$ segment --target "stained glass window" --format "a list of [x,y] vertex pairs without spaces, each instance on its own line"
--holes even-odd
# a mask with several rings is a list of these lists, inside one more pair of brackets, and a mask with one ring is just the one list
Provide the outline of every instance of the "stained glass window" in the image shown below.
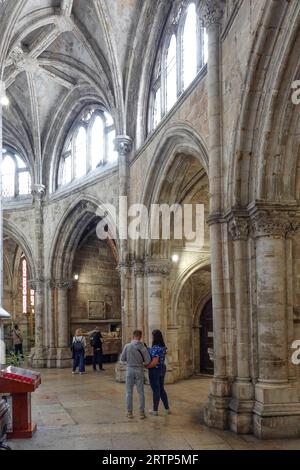
[[25,258],[22,258],[22,300],[23,298],[22,308],[23,314],[29,313],[28,312],[28,279],[27,262]]

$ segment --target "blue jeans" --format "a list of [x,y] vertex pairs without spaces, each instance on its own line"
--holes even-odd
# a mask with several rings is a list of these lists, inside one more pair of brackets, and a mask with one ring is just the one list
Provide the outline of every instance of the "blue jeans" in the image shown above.
[[73,372],[75,372],[77,368],[78,366],[79,368],[79,372],[81,373],[85,372],[85,356],[84,352],[74,352],[73,363]]
[[126,389],[127,407],[127,411],[132,414],[133,408],[133,390],[135,384],[137,389],[139,399],[140,409],[141,413],[145,411],[145,407],[144,384],[144,367],[127,367],[126,378]]
[[153,411],[158,411],[159,403],[161,399],[166,410],[169,410],[169,406],[168,397],[164,387],[164,383],[166,372],[166,368],[165,366],[162,368],[155,368],[149,369],[149,379],[153,394]]

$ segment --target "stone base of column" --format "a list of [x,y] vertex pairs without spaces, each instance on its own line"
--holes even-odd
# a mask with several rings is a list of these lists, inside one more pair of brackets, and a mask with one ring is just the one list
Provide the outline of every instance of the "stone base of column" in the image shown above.
[[57,364],[57,353],[56,348],[49,348],[48,352],[47,353],[47,368],[56,368]]
[[257,384],[255,390],[255,399],[253,423],[253,431],[256,437],[263,439],[290,438],[300,438],[300,412],[299,389],[299,385],[295,383],[279,385],[277,384],[267,384]]
[[69,348],[57,348],[57,352],[56,367],[61,369],[66,368],[71,368],[72,366],[72,354]]
[[125,383],[126,381],[126,372],[127,368],[126,364],[124,364],[117,362],[115,368],[115,378],[116,382],[121,383]]
[[206,406],[203,411],[204,423],[209,427],[224,430],[228,429],[228,414],[229,398],[221,398],[217,397],[209,396],[209,402]]
[[32,348],[30,353],[29,360],[30,366],[35,369],[39,369],[47,367],[46,366],[46,352],[44,348]]
[[252,383],[248,381],[238,381],[233,384],[232,391],[232,397],[229,404],[230,411],[229,412],[229,426],[230,430],[238,434],[253,434],[253,418],[254,396],[254,388]]
[[214,378],[211,384],[211,391],[209,397],[209,401],[203,411],[203,416],[205,424],[210,427],[222,430],[228,429],[229,423],[228,424],[229,403],[230,399],[229,394],[230,387],[227,380],[220,379]]

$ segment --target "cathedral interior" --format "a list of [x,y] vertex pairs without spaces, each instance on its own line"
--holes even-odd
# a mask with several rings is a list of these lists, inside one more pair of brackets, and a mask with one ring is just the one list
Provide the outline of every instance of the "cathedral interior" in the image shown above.
[[[33,396],[33,413],[39,429],[32,440],[12,440],[12,449],[60,448],[105,449],[157,448],[166,449],[300,449],[300,91],[300,1],[292,0],[4,0],[0,2],[0,88],[1,220],[0,224],[1,306],[11,317],[2,322],[7,364],[15,362],[13,326],[18,325],[23,341],[24,366],[41,372],[42,385]],[[162,330],[168,348],[166,385],[171,401],[172,415],[128,423],[125,416],[125,385],[126,365],[119,363],[119,355],[135,329],[141,329],[145,343],[150,345],[152,330]],[[86,351],[87,375],[71,376],[72,356],[70,345],[76,330],[90,331],[99,326],[103,337],[104,373],[91,375],[90,352]],[[134,209],[147,214],[156,206],[164,207],[161,218],[172,221],[169,237],[122,236],[134,217]],[[201,208],[203,223],[201,240],[175,236],[179,207]],[[154,429],[164,433],[164,439],[151,439]],[[113,229],[113,207],[118,217],[118,227]],[[150,389],[146,383],[146,397],[150,407]],[[141,217],[134,227],[143,232]],[[107,237],[98,236],[102,225]]]

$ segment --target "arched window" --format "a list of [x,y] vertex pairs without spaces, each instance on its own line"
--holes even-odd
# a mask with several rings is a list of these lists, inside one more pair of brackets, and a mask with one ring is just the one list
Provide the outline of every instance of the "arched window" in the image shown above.
[[99,163],[103,165],[105,151],[104,144],[104,123],[103,118],[97,115],[93,123],[91,131],[91,141],[92,165],[92,169],[95,169]]
[[102,106],[90,106],[82,113],[74,124],[68,137],[65,144],[60,163],[58,177],[58,186],[65,185],[88,174],[89,172],[101,167],[105,167],[108,163],[113,164],[117,161],[118,155],[114,148],[114,143],[116,135],[114,122],[110,114]]
[[207,62],[208,55],[207,36],[205,29],[202,27],[196,6],[195,0],[193,0],[182,6],[182,2],[175,2],[163,34],[152,76],[152,81],[149,105],[149,131],[155,129],[165,114],[169,112],[176,102],[178,98],[190,85]]
[[28,268],[27,261],[24,255],[23,255],[21,259],[21,263],[22,283],[22,313],[25,314],[31,313],[34,314],[35,304],[35,292],[33,289],[29,289],[28,274]]
[[169,111],[177,100],[177,70],[176,66],[177,60],[176,61],[177,56],[176,51],[176,36],[173,34],[171,38],[170,43],[168,50],[166,64],[166,98],[167,96],[166,105],[166,110]]
[[4,148],[3,151],[3,157],[1,173],[2,175],[2,196],[5,198],[16,198],[14,197],[29,195],[31,192],[31,177],[27,167],[24,162],[19,155],[15,153],[12,150]]
[[197,18],[195,4],[191,3],[188,8],[184,27],[183,38],[183,76],[184,88],[187,88],[196,76],[197,74],[197,63],[198,59],[197,54]]
[[79,178],[85,175],[87,171],[87,142],[86,129],[82,126],[78,129],[74,144],[75,166],[75,178]]

